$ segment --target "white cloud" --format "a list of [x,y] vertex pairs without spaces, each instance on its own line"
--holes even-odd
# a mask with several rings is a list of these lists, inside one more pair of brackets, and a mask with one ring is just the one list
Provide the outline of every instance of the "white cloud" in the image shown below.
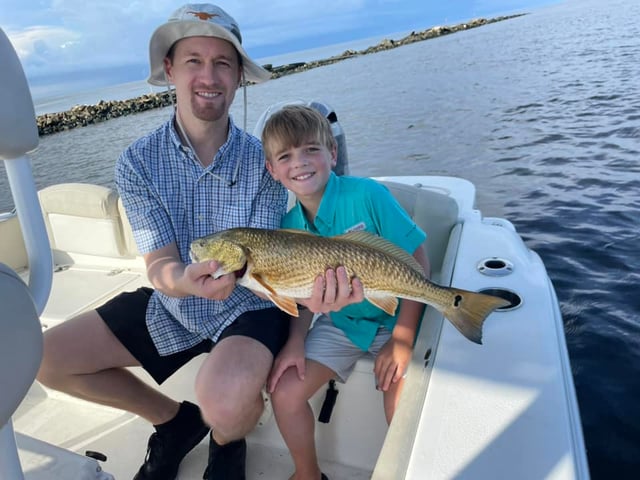
[[[96,66],[120,65],[145,61],[149,37],[155,26],[159,24],[168,16],[167,11],[174,8],[175,2],[167,1],[142,2],[123,0],[98,1],[88,2],[81,0],[56,0],[48,1],[26,0],[11,7],[14,14],[9,18],[5,12],[0,14],[0,23],[14,46],[28,75],[44,74],[48,70],[54,72]],[[23,23],[38,19],[38,27]],[[25,11],[31,11],[31,16],[25,16]]]
[[7,31],[6,33],[24,65],[25,69],[36,69],[50,64],[52,60],[65,62],[65,58],[78,42],[81,37],[79,33],[61,27],[45,26],[33,26],[17,32]]
[[[157,0],[150,2],[123,0],[95,0],[91,2],[84,0],[2,0],[9,1],[13,16],[5,18],[6,12],[0,14],[0,24],[10,21],[14,22],[6,32],[15,47],[28,75],[44,74],[48,68],[53,72],[96,66],[120,65],[146,62],[148,43],[151,33],[181,4],[170,0]],[[233,15],[240,24],[246,47],[272,45],[322,33],[348,30],[354,23],[356,17],[372,0],[334,0],[323,2],[312,1],[276,0],[271,2],[253,1],[223,1],[217,3]],[[34,19],[38,20],[40,26],[19,25]]]

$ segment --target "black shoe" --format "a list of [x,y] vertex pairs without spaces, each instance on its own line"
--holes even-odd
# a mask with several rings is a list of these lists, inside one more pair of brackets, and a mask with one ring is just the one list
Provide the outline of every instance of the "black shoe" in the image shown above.
[[246,480],[245,468],[246,458],[246,443],[245,439],[238,440],[221,446],[216,443],[214,439],[210,436],[209,441],[209,452],[208,465],[204,473],[203,480]]
[[321,473],[321,480],[329,480],[327,476],[323,473]]
[[208,432],[209,428],[202,420],[199,408],[195,405],[186,401],[181,404],[178,414],[170,421],[158,427],[149,439],[145,461],[135,476],[133,480],[174,480],[181,462],[188,452],[198,445]]

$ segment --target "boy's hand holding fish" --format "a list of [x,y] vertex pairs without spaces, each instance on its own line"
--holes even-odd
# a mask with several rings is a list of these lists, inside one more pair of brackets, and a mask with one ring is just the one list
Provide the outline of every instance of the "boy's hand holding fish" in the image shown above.
[[[361,303],[364,299],[364,288],[361,282],[356,277],[350,279],[345,268],[340,266],[335,269],[327,269],[323,275],[318,275],[314,282],[310,297],[300,298],[296,298],[296,303],[303,306],[313,313],[326,313],[339,311],[346,306],[355,303]],[[262,291],[252,290],[259,297],[269,300],[269,296]],[[234,282],[236,278],[234,275]]]
[[362,283],[356,277],[350,279],[344,266],[339,266],[335,270],[331,269],[326,270],[324,275],[318,275],[315,280],[310,298],[296,298],[297,303],[306,306],[311,312],[318,313],[326,313],[338,311],[350,304],[355,303],[361,303],[364,299],[364,289]]

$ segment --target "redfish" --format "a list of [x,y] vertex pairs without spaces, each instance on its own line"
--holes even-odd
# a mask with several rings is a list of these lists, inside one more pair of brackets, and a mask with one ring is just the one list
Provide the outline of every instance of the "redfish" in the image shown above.
[[238,284],[264,294],[279,308],[293,316],[299,316],[295,298],[310,298],[315,278],[329,269],[344,266],[350,278],[356,277],[363,283],[365,299],[390,315],[395,314],[399,297],[424,303],[438,309],[467,339],[481,344],[483,323],[488,315],[496,309],[508,305],[508,301],[501,298],[460,289],[438,285],[427,278],[421,266],[413,256],[385,239],[367,232],[354,232],[332,237],[321,237],[299,230],[273,230],[250,228],[234,228],[192,241],[190,248],[191,259],[198,262],[214,260],[221,264],[214,276],[236,272]]

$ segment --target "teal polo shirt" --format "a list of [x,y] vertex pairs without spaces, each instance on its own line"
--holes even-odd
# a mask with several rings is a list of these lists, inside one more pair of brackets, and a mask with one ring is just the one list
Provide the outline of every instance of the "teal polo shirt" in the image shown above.
[[[426,235],[413,221],[385,186],[371,179],[358,177],[340,176],[331,173],[315,219],[313,223],[307,221],[301,204],[298,201],[283,219],[282,228],[300,229],[325,237],[340,235],[348,232],[365,230],[388,240],[411,254],[425,241]],[[367,351],[374,339],[380,324],[392,331],[395,325],[399,308],[394,316],[389,315],[366,300],[360,303],[349,305],[338,312],[331,313],[331,318],[335,326],[343,330],[349,339],[363,351]]]

